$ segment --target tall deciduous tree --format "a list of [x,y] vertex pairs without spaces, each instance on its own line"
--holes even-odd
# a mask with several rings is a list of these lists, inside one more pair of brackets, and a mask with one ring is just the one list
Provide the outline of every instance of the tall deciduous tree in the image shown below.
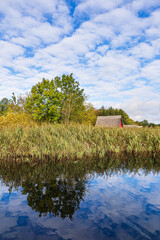
[[84,89],[80,89],[80,84],[73,78],[73,74],[69,74],[71,75],[62,75],[62,78],[58,77],[55,78],[55,82],[56,84],[63,96],[62,101],[61,113],[63,121],[69,124],[70,120],[74,119],[74,116],[79,113],[79,111],[83,110],[83,108],[84,102],[86,97],[84,93]]
[[64,75],[61,77],[55,77],[55,79],[50,81],[45,79],[33,86],[29,95],[26,99],[25,107],[32,115],[36,120],[54,122],[60,120],[64,121],[65,123],[69,123],[70,121],[75,119],[75,115],[79,115],[79,111],[84,111],[84,103],[85,97],[84,90],[80,89],[79,82],[75,81],[72,74],[68,75]]
[[60,116],[60,110],[62,99],[62,93],[58,91],[58,90],[55,84],[55,81],[53,80],[50,81],[43,78],[43,80],[32,87],[31,92],[26,99],[26,103],[25,106],[27,110],[31,113],[34,119],[41,121],[46,121],[53,122],[58,120]]

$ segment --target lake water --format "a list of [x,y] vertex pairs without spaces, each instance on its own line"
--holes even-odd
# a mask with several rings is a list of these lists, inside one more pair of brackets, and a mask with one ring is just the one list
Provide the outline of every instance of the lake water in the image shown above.
[[1,165],[0,170],[0,240],[17,239],[41,239],[63,239],[68,240],[72,239],[79,240],[85,239],[89,240],[102,239],[128,240],[133,239],[143,240],[147,239],[156,240],[160,239],[160,176],[159,171],[151,168],[147,169],[136,166],[136,170],[123,166],[110,167],[106,164],[97,165],[96,167],[91,165],[85,166],[81,163],[76,163],[64,168],[63,164],[58,166],[47,164],[39,166],[37,164],[30,166],[26,164],[22,165]]

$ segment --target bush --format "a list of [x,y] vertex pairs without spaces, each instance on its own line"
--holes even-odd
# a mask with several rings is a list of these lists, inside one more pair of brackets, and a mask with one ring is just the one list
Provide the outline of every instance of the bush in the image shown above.
[[6,115],[0,116],[0,128],[7,127],[14,127],[21,126],[23,127],[36,125],[38,124],[34,121],[32,119],[31,115],[27,114],[29,113],[22,112],[16,113],[12,111],[8,111]]

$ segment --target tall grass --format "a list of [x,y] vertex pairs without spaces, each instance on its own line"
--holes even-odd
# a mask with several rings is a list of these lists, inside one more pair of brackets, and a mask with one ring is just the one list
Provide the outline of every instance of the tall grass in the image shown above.
[[79,159],[97,158],[101,159],[112,156],[114,161],[114,157],[136,156],[140,155],[145,158],[147,157],[158,158],[160,155],[160,129],[145,128],[141,129],[137,129],[97,128],[92,126],[78,125],[55,125],[45,124],[40,126],[20,126],[12,128],[8,127],[2,128],[0,130],[0,160],[14,159],[17,161],[28,161],[41,160],[45,161],[49,160],[58,161],[64,160],[69,161],[75,161]]

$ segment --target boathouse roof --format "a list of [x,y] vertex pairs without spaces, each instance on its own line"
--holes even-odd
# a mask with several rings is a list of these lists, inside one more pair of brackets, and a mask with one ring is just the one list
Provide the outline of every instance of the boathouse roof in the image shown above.
[[109,127],[123,127],[122,120],[122,119],[121,115],[116,115],[114,116],[99,116],[97,117],[96,126]]

